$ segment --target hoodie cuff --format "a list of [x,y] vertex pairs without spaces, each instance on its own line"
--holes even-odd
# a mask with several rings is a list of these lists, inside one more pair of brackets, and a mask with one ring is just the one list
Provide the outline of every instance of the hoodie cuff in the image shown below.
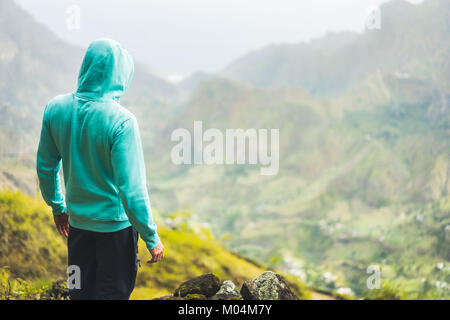
[[52,212],[54,216],[57,216],[61,215],[66,212],[66,206],[64,205],[60,205],[60,206],[52,208]]
[[147,249],[150,250],[154,249],[160,242],[159,234],[155,233],[150,240],[146,241],[145,241]]

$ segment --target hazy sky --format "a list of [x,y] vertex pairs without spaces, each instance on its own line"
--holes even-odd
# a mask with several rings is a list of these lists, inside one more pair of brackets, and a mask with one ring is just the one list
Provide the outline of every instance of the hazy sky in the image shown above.
[[[320,36],[329,31],[340,31],[345,30],[362,31],[370,7],[387,1],[385,0],[144,0],[15,0],[42,22],[67,41],[85,46],[92,40],[101,37],[109,37],[117,40],[132,53],[135,58],[145,63],[157,74],[169,76],[185,75],[199,70],[213,72],[221,69],[241,55],[269,44],[298,42]],[[71,5],[80,7],[80,29],[70,30],[67,25],[70,14],[66,12]],[[421,0],[409,0],[416,3]]]

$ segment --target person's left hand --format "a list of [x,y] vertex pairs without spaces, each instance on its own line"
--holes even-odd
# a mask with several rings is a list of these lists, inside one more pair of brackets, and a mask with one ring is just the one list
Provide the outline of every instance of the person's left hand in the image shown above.
[[63,213],[63,214],[56,216],[54,216],[54,221],[56,226],[59,233],[67,238],[69,233],[69,228],[68,217],[67,213]]

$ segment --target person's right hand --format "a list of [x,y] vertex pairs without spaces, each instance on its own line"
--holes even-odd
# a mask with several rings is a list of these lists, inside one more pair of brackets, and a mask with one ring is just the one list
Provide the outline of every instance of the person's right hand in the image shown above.
[[152,256],[152,259],[148,260],[147,263],[154,263],[158,262],[163,259],[164,255],[164,247],[161,241],[159,244],[154,248],[150,250],[149,251]]
[[69,233],[69,217],[65,211],[63,214],[54,216],[54,222],[56,226],[59,233],[67,238]]

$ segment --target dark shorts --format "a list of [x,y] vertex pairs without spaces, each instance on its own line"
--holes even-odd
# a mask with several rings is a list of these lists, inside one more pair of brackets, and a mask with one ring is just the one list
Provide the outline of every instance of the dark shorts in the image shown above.
[[132,226],[116,232],[105,233],[82,230],[70,226],[68,241],[68,262],[69,266],[78,266],[80,271],[80,289],[69,289],[70,298],[73,300],[102,300],[106,299],[119,300],[127,300],[134,289],[138,266],[139,262],[137,257],[138,245],[138,233]]

